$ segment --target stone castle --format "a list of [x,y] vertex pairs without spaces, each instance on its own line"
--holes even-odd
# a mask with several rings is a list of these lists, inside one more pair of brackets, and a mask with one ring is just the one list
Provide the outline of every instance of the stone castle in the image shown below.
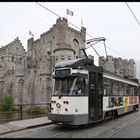
[[[79,49],[85,46],[86,36],[86,28],[82,26],[80,32],[68,26],[68,21],[64,18],[58,18],[50,30],[40,35],[40,39],[34,40],[34,38],[30,38],[27,42],[27,52],[26,52],[18,37],[12,42],[7,45],[0,48],[0,103],[4,96],[5,95],[12,95],[14,100],[14,104],[28,104],[26,103],[32,104],[46,102],[51,102],[52,82],[52,74],[54,67],[55,63],[59,61],[75,59],[85,57],[83,52]],[[125,61],[120,58],[116,59],[110,56],[109,56],[107,61],[105,63],[104,68],[111,71],[123,76],[123,75],[127,75],[133,76],[133,64],[134,64],[133,60],[127,61],[126,59]],[[102,65],[103,58],[99,60],[99,65]],[[122,67],[125,66],[125,68]]]
[[107,58],[102,57],[104,56],[100,57],[99,58],[99,66],[103,66],[104,69],[116,74],[120,76],[130,78],[134,78],[135,76],[135,63],[133,59],[127,60],[128,59],[123,59],[119,57],[120,58],[113,58],[113,57],[108,55]]
[[40,35],[40,38],[36,40],[30,38],[27,43],[27,53],[20,42],[21,41],[17,38],[12,42],[5,46],[0,48],[0,101],[4,95],[12,95],[14,100],[14,104],[19,104],[23,103],[24,104],[29,103],[30,104],[45,102],[50,102],[51,98],[52,86],[52,74],[54,66],[57,61],[61,61],[65,60],[76,59],[84,56],[83,52],[79,48],[84,47],[85,43],[86,35],[86,28],[82,27],[80,31],[75,30],[68,26],[67,19],[63,18],[58,18],[52,28],[48,31]]

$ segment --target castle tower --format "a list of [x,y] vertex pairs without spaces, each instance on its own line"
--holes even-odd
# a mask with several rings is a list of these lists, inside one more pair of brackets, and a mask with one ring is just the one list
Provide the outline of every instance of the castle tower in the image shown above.
[[17,38],[13,41],[7,45],[1,48],[0,49],[0,99],[2,99],[1,96],[7,93],[13,95],[14,99],[14,103],[18,104],[22,103],[26,104],[27,103],[32,103],[32,104],[44,102],[50,102],[51,98],[52,90],[52,74],[55,64],[59,61],[74,59],[84,57],[83,51],[82,53],[79,49],[85,46],[86,34],[86,28],[82,27],[80,31],[74,29],[68,26],[68,21],[64,18],[58,18],[53,26],[47,31],[41,34],[37,40],[34,40],[34,38],[30,38],[27,42],[27,53],[20,42],[21,41]]
[[[12,95],[14,100],[14,103],[21,103],[21,99],[22,101],[24,94],[23,96],[24,78],[24,71],[26,58],[26,54],[25,50],[22,45],[18,37],[15,40],[5,46],[4,45],[1,49],[0,47],[0,92],[1,90],[0,95],[1,95]],[[20,84],[21,82],[22,80],[22,84]],[[1,100],[3,97],[1,96]]]
[[54,50],[55,58],[55,62],[67,60],[75,59],[75,50],[73,50],[71,46],[68,44],[64,42],[60,42],[58,45],[58,47]]

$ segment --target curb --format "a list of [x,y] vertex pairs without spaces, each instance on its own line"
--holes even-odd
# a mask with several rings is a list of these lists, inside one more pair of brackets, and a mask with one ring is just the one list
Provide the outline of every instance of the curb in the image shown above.
[[29,126],[21,128],[19,127],[20,128],[15,128],[11,130],[10,130],[0,133],[0,136],[6,134],[19,131],[31,128],[34,128],[39,126],[50,125],[53,123],[51,122],[47,123],[41,124],[30,126]]
[[41,124],[30,126],[26,127],[28,130],[28,128],[32,128],[40,126],[49,125],[54,124],[51,122],[47,123]]

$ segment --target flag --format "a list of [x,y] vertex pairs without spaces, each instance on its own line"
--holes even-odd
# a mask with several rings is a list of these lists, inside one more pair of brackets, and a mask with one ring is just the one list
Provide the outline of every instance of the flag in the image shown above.
[[75,14],[73,12],[68,9],[67,10],[67,15],[69,15],[73,16]]
[[33,38],[34,37],[33,33],[30,31],[29,32],[29,36],[30,34]]

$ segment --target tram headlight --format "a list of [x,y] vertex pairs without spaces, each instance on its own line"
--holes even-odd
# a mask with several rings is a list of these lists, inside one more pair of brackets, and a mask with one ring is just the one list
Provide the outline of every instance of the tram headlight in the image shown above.
[[65,107],[65,111],[68,111],[67,107],[66,109]]
[[67,102],[66,100],[66,104],[69,104],[68,100]]
[[69,102],[67,101],[63,101],[64,104],[69,104]]
[[56,103],[56,101],[52,100],[51,103]]
[[61,106],[58,102],[56,105],[59,109]]

